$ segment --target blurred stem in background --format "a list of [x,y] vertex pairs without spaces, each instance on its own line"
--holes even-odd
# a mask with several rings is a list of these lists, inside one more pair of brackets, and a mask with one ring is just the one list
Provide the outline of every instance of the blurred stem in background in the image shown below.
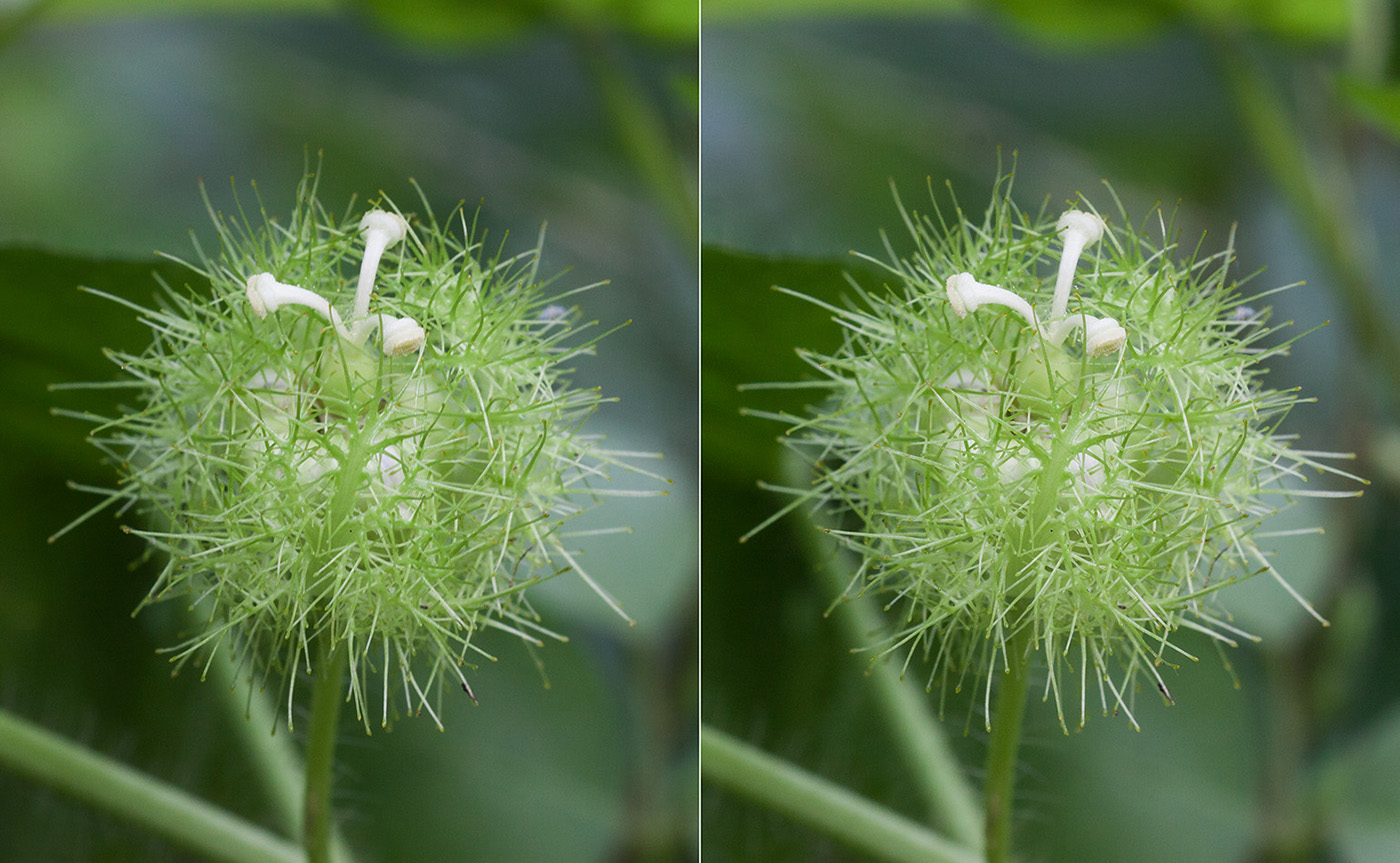
[[[888,657],[879,657],[868,666],[872,698],[905,767],[911,772],[933,825],[948,836],[928,832],[894,812],[714,729],[702,728],[702,772],[714,782],[785,813],[856,848],[889,860],[981,860],[983,820],[976,798],[930,706],[925,692],[902,677],[902,669]],[[872,643],[881,643],[885,626],[881,612],[871,596],[849,594],[856,560],[830,537],[831,514],[816,511],[810,515],[814,524],[795,527],[806,561],[833,600],[831,612],[850,651],[864,650]],[[810,466],[790,450],[783,451],[781,471],[788,493],[799,492],[810,484]],[[1025,687],[1019,688],[1024,703]]]
[[[872,684],[872,697],[894,743],[901,750],[901,762],[910,770],[927,806],[931,825],[942,830],[960,844],[981,851],[983,835],[983,820],[976,796],[966,778],[929,703],[926,690],[903,678],[903,667],[888,659],[872,661],[867,672]],[[879,605],[869,596],[849,591],[857,563],[853,554],[842,549],[828,532],[835,522],[830,513],[813,512],[811,529],[805,524],[796,529],[806,560],[833,599],[832,616],[851,651],[864,649],[887,630]],[[790,450],[783,450],[781,469],[784,481],[791,489],[804,489],[811,484],[811,467]]]
[[297,863],[304,859],[298,847],[191,794],[68,740],[0,709],[0,764],[43,784],[51,786],[136,824],[210,859],[238,863]]
[[[262,784],[262,791],[271,804],[279,826],[286,836],[301,837],[306,773],[302,759],[292,743],[290,732],[285,729],[279,735],[277,728],[284,723],[265,690],[259,689],[254,679],[240,680],[234,657],[239,652],[231,649],[219,653],[209,664],[207,675],[209,684],[220,693],[232,727],[239,738],[253,771]],[[337,825],[332,824],[331,844],[332,858],[343,863],[354,863],[354,856],[349,850]]]
[[830,782],[765,753],[718,730],[701,725],[701,756],[702,774],[718,784],[782,812],[875,857],[895,863],[980,863],[981,854],[932,832],[918,824]]
[[692,246],[699,235],[699,216],[695,193],[687,183],[687,174],[667,136],[665,125],[653,102],[627,70],[621,53],[611,35],[585,22],[575,22],[570,31],[582,59],[597,85],[607,115],[618,137],[619,145],[670,220],[676,235],[686,246]]
[[1335,287],[1361,352],[1368,356],[1380,372],[1389,393],[1391,407],[1400,406],[1400,340],[1394,337],[1394,326],[1373,284],[1365,256],[1370,245],[1363,222],[1351,216],[1355,208],[1348,206],[1350,179],[1341,169],[1323,174],[1310,156],[1284,101],[1267,77],[1255,51],[1241,38],[1215,34],[1213,38],[1215,53],[1243,125],[1270,180],[1288,202],[1319,256],[1335,277]]
[[[217,859],[240,863],[304,859],[296,846],[196,797],[0,709],[0,764],[167,838],[177,844]],[[240,737],[285,833],[302,836],[303,787],[308,787],[307,777],[286,733],[279,738],[270,733],[279,721],[265,694],[253,688],[244,697],[230,656],[218,655],[207,666],[211,684],[225,694],[231,724]],[[325,767],[314,789],[318,800],[330,798],[330,773],[340,699],[335,697],[344,687],[334,679],[333,686],[317,688],[322,697],[313,706],[311,748]],[[331,818],[317,818],[313,826],[318,859],[352,863],[353,859]]]

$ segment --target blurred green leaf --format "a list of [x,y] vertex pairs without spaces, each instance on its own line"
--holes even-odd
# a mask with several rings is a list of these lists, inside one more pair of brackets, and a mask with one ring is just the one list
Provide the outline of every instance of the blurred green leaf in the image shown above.
[[1306,41],[1321,42],[1344,40],[1349,34],[1350,13],[1347,4],[1320,0],[1138,0],[1132,3],[1115,0],[1054,0],[1045,3],[1034,0],[992,0],[992,4],[1010,15],[1029,36],[1045,41],[1060,41],[1087,44],[1128,41],[1155,34],[1182,22],[1209,30],[1233,32],[1259,30]]
[[882,15],[905,13],[937,13],[962,12],[974,8],[977,0],[706,0],[702,5],[702,13],[707,23],[761,19],[791,15],[799,15],[805,18],[823,14]]
[[739,387],[744,384],[811,379],[812,373],[795,353],[795,347],[832,351],[839,343],[841,329],[831,321],[831,313],[818,306],[772,289],[778,286],[830,303],[840,303],[848,273],[866,288],[877,289],[882,280],[875,266],[854,257],[842,261],[771,258],[706,247],[702,252],[701,435],[705,468],[752,481],[776,476],[773,439],[784,430],[775,423],[741,415],[742,408],[799,413],[814,397],[811,391],[765,390],[761,392],[740,392]]
[[7,312],[0,316],[0,398],[7,407],[6,423],[0,424],[0,449],[79,468],[96,463],[96,452],[83,443],[80,424],[50,416],[50,407],[56,404],[97,407],[114,400],[87,392],[78,397],[48,392],[51,383],[112,379],[116,372],[100,351],[105,347],[139,350],[149,338],[149,332],[128,309],[78,290],[80,284],[150,306],[158,290],[156,274],[177,286],[195,274],[179,264],[153,258],[146,262],[105,259],[19,248],[0,248],[0,298]]
[[[83,641],[67,634],[80,613],[72,607],[78,599],[94,604],[94,614],[103,602],[101,593],[72,597],[68,573],[83,573],[85,554],[93,547],[122,550],[118,568],[137,556],[134,546],[116,533],[108,518],[100,520],[108,532],[84,531],[53,547],[44,540],[92,504],[94,499],[63,488],[65,479],[104,485],[113,479],[87,441],[88,424],[51,415],[54,406],[105,412],[119,399],[120,391],[49,392],[51,383],[112,380],[117,371],[101,352],[102,347],[139,350],[150,336],[129,309],[76,289],[82,284],[141,303],[151,303],[157,290],[154,272],[179,285],[190,271],[167,261],[134,262],[68,255],[32,249],[0,248],[0,301],[7,312],[0,316],[0,403],[6,406],[0,426],[0,495],[11,503],[0,522],[0,538],[7,550],[6,570],[14,574],[0,581],[0,667],[35,667],[39,657],[86,649]],[[132,594],[103,626],[130,626],[127,616],[140,594]],[[28,573],[44,573],[49,577],[28,577]]]
[[1374,84],[1347,77],[1340,82],[1342,95],[1358,115],[1396,142],[1400,142],[1400,84]]
[[[1240,584],[1231,586],[1220,593],[1220,601],[1229,611],[1234,625],[1262,639],[1266,650],[1285,650],[1296,640],[1316,633],[1322,625],[1267,572],[1260,572]],[[1335,575],[1336,561],[1342,558],[1341,532],[1326,533],[1304,533],[1288,536],[1261,537],[1258,542],[1283,579],[1316,608],[1328,595],[1328,580]],[[1335,511],[1317,498],[1301,498],[1290,506],[1264,519],[1260,529],[1264,533],[1311,530],[1326,527],[1327,516]]]
[[[608,669],[589,662],[588,654],[569,645],[548,645],[539,652],[552,685],[546,689],[524,648],[503,637],[482,646],[500,651],[499,663],[486,663],[473,678],[480,705],[474,707],[462,692],[446,693],[443,717],[448,732],[438,732],[426,715],[397,724],[391,734],[376,733],[366,744],[343,746],[340,754],[352,774],[375,776],[374,787],[360,786],[354,793],[365,814],[361,820],[352,813],[348,833],[379,860],[486,860],[504,863],[567,863],[609,860],[612,846],[621,840],[626,786],[626,708],[606,679]],[[357,820],[367,821],[362,835],[354,828]]]
[[79,18],[139,14],[168,15],[173,12],[186,13],[297,13],[334,11],[337,0],[183,0],[178,5],[160,0],[46,0],[40,0],[47,8],[45,13],[65,18]]
[[1344,854],[1341,858],[1356,863],[1390,863],[1400,858],[1400,783],[1395,782],[1400,773],[1400,711],[1393,712],[1347,745],[1323,772],[1321,783],[1323,794],[1332,811],[1331,821],[1337,843]]
[[[1085,730],[1064,738],[1053,725],[1054,711],[1032,701],[1028,712],[1035,722],[1028,730],[1029,739],[1044,743],[1026,754],[1035,762],[1027,781],[1018,790],[1026,801],[1043,801],[1043,812],[1030,827],[1024,846],[1041,848],[1045,859],[1147,863],[1243,860],[1254,836],[1253,820],[1262,746],[1252,699],[1262,695],[1263,680],[1250,679],[1242,692],[1232,687],[1207,638],[1195,636],[1182,643],[1202,660],[1183,664],[1178,673],[1162,670],[1177,703],[1168,706],[1153,692],[1139,692],[1135,714],[1144,730],[1135,732],[1123,716],[1102,719],[1091,717]],[[1097,712],[1098,689],[1092,681],[1087,695],[1091,712]],[[1249,657],[1232,651],[1232,659],[1243,662]]]
[[1310,41],[1336,41],[1347,37],[1350,15],[1347,4],[1318,0],[1090,0],[902,0],[706,0],[703,11],[706,21],[749,20],[787,15],[844,14],[864,16],[933,13],[963,13],[990,7],[1009,17],[1028,36],[1043,41],[1088,44],[1125,41],[1155,34],[1183,18],[1210,28],[1256,29]]
[[539,25],[561,24],[592,28],[618,28],[657,38],[692,41],[697,33],[698,17],[694,0],[651,0],[635,3],[622,3],[615,0],[482,0],[349,0],[349,4],[396,34],[438,47],[480,43],[514,36]]
[[1157,32],[1169,22],[1170,16],[1157,4],[1118,2],[1114,0],[1055,0],[1048,2],[1033,0],[994,0],[993,5],[1009,16],[1022,31],[1040,41],[1071,41],[1082,44],[1124,41],[1142,38]]
[[[576,573],[567,573],[533,589],[530,600],[552,616],[557,612],[568,617],[573,625],[584,624],[622,640],[654,644],[668,637],[675,626],[684,624],[680,616],[692,609],[696,586],[697,549],[695,491],[684,478],[671,484],[616,469],[606,487],[659,494],[654,497],[614,497],[572,519],[565,531],[586,534],[592,530],[609,530],[625,525],[627,532],[578,536],[571,545],[579,550],[577,560],[636,623],[630,627]],[[603,447],[633,451],[643,445],[619,429],[608,429]],[[683,471],[682,466],[664,459],[641,461],[641,467],[662,475]]]

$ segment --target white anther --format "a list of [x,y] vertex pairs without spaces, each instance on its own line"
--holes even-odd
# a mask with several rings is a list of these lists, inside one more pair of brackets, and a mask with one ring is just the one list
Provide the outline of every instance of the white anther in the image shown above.
[[333,325],[342,337],[349,338],[340,316],[327,300],[316,293],[302,287],[281,283],[269,273],[264,272],[254,275],[247,280],[247,294],[254,313],[263,318],[285,305],[298,305],[312,309]]
[[353,341],[360,344],[367,337],[371,328],[365,324],[364,319],[368,313],[369,302],[380,259],[386,249],[404,240],[408,230],[407,222],[397,214],[379,210],[371,210],[364,215],[359,225],[365,240],[365,248],[351,316],[355,328]]
[[425,342],[426,336],[425,330],[410,317],[399,318],[381,314],[376,317],[381,328],[381,344],[383,352],[390,356],[402,356],[419,350]]
[[996,304],[1005,306],[1020,314],[1030,326],[1037,327],[1034,311],[1028,302],[1016,293],[1000,287],[980,283],[969,273],[964,272],[954,275],[947,280],[945,287],[949,301],[959,318],[964,318],[981,306],[987,304]]
[[1050,315],[1052,319],[1065,316],[1074,273],[1080,256],[1084,249],[1100,240],[1106,229],[1104,221],[1096,214],[1075,210],[1070,210],[1061,215],[1055,229],[1060,233],[1063,243],[1063,248]]

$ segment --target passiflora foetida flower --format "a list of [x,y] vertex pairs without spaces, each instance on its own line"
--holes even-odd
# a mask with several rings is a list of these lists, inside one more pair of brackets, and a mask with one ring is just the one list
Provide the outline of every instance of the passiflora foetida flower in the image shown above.
[[615,607],[613,600],[580,566],[564,527],[572,515],[609,493],[609,470],[636,468],[583,429],[585,419],[606,399],[596,388],[577,388],[568,382],[571,360],[593,350],[599,335],[573,302],[585,288],[559,290],[538,279],[538,247],[513,256],[487,255],[461,208],[440,224],[425,201],[417,216],[399,211],[390,200],[335,216],[318,201],[314,174],[303,183],[288,220],[215,217],[220,249],[191,263],[191,287],[166,287],[150,308],[129,304],[153,333],[150,346],[139,353],[109,352],[132,395],[118,414],[99,418],[90,438],[120,470],[120,484],[102,492],[104,505],[145,514],[129,531],[145,538],[166,560],[147,602],[178,597],[192,606],[203,628],[171,651],[179,663],[223,649],[236,650],[260,680],[272,675],[289,692],[321,643],[346,653],[351,698],[365,723],[433,707],[445,681],[471,693],[468,676],[482,628],[503,629],[531,642],[553,634],[526,603],[525,588],[563,572],[575,572]]
[[1107,220],[1084,199],[1065,212],[1027,213],[1012,203],[1007,176],[980,221],[956,208],[923,215],[900,208],[914,252],[873,260],[894,278],[886,292],[858,288],[851,304],[826,306],[844,333],[842,346],[830,355],[799,350],[816,379],[796,384],[825,394],[807,416],[768,414],[791,426],[780,441],[810,468],[810,487],[793,490],[798,500],[820,506],[835,523],[828,530],[861,560],[849,590],[880,597],[896,615],[893,633],[880,652],[928,657],[930,686],[946,693],[976,682],[989,695],[997,671],[1043,656],[1046,697],[1054,701],[1063,727],[1067,704],[1082,726],[1090,704],[1131,715],[1132,695],[1144,683],[1171,699],[1160,668],[1191,657],[1176,635],[1186,628],[1231,645],[1243,635],[1214,601],[1219,590],[1243,578],[1266,573],[1322,620],[1279,571],[1258,536],[1260,522],[1294,497],[1360,494],[1351,490],[1305,488],[1300,484],[1319,471],[1357,480],[1334,466],[1341,454],[1298,450],[1277,425],[1301,398],[1295,390],[1272,389],[1262,378],[1268,358],[1289,350],[1263,307],[1229,274],[1234,250],[1181,255],[1172,227],[1160,212],[1135,227],[1120,204]]

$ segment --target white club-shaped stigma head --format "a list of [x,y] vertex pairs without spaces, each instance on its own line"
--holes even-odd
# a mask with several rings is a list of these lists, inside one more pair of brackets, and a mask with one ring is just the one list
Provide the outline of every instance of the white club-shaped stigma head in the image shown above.
[[275,311],[279,304],[277,300],[278,288],[283,287],[270,273],[260,273],[248,278],[246,285],[246,291],[251,306],[255,314],[261,319],[265,319],[270,311]]
[[1032,327],[1037,326],[1033,309],[1027,301],[1016,293],[1000,287],[980,283],[969,273],[963,272],[950,277],[944,284],[950,304],[959,318],[964,318],[981,306],[987,304],[1003,305],[1015,311]]
[[1126,343],[1127,335],[1126,330],[1113,318],[1099,318],[1092,315],[1077,313],[1051,323],[1045,328],[1044,337],[1052,343],[1059,345],[1071,334],[1080,328],[1084,330],[1085,351],[1092,357],[1096,357],[1119,350]]
[[1097,214],[1076,210],[1070,210],[1063,213],[1056,225],[1056,230],[1063,242],[1063,248],[1050,315],[1051,319],[1063,317],[1066,311],[1074,273],[1083,250],[1101,240],[1106,230],[1106,224]]
[[1070,234],[1079,235],[1082,243],[1081,250],[1098,242],[1103,236],[1106,229],[1106,224],[1098,214],[1076,210],[1069,210],[1061,215],[1056,225],[1056,230],[1068,244]]
[[264,272],[254,275],[247,280],[246,289],[250,305],[257,316],[264,319],[284,305],[298,305],[312,309],[333,325],[342,338],[348,336],[339,315],[325,298],[314,292],[298,286],[281,283],[272,274]]
[[365,213],[358,225],[366,243],[351,315],[356,343],[362,343],[369,332],[364,320],[368,314],[370,297],[380,259],[386,249],[403,241],[409,232],[407,222],[398,214],[376,209]]
[[365,237],[367,246],[377,238],[381,238],[385,249],[400,242],[406,237],[408,228],[406,221],[398,214],[376,209],[366,212],[359,223],[359,229]]
[[1126,330],[1114,318],[1096,318],[1085,314],[1085,350],[1092,358],[1115,352],[1122,348],[1127,339]]
[[382,351],[388,356],[402,356],[419,350],[425,342],[426,334],[423,328],[411,318],[407,317],[398,318],[387,315],[380,315]]

